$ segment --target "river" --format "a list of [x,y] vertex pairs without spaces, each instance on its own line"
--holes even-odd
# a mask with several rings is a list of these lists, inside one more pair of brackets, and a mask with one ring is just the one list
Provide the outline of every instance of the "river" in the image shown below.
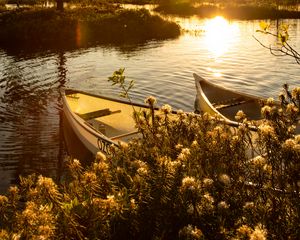
[[[218,17],[211,19],[200,19],[196,17],[182,18],[166,17],[181,24],[183,31],[179,38],[165,41],[150,41],[145,44],[116,46],[104,45],[89,48],[66,51],[48,51],[36,53],[30,50],[15,52],[0,48],[0,192],[4,192],[7,187],[17,182],[19,174],[24,175],[35,172],[58,179],[62,175],[66,152],[66,147],[63,135],[63,125],[61,115],[61,101],[59,92],[62,86],[76,88],[94,93],[114,97],[118,97],[119,89],[112,87],[106,79],[116,70],[124,66],[126,78],[135,80],[135,85],[131,93],[132,98],[137,102],[142,102],[147,96],[152,95],[156,97],[159,105],[167,103],[176,109],[182,109],[186,111],[193,111],[195,92],[194,81],[191,73],[196,73],[213,82],[235,90],[263,97],[277,97],[285,83],[295,86],[299,83],[300,68],[291,57],[274,57],[253,38],[254,34],[265,43],[270,43],[275,40],[257,33],[260,21],[250,21],[228,20]],[[289,24],[290,42],[297,50],[300,34],[300,20],[290,19],[286,20],[272,21],[266,20],[274,31],[277,24],[285,23]]]

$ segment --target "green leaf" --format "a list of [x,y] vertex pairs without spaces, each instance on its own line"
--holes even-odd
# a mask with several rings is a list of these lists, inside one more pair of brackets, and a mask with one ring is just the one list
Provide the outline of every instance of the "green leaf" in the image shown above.
[[267,31],[267,30],[270,26],[271,25],[263,21],[261,21],[259,25],[260,25],[261,30],[266,31]]

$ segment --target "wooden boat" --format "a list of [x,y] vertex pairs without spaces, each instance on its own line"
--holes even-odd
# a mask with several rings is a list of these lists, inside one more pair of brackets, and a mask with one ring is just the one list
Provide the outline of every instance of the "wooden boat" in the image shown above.
[[92,94],[77,90],[71,89],[65,89],[62,91],[63,107],[63,112],[68,122],[76,135],[87,149],[94,154],[100,151],[106,154],[110,154],[111,145],[117,145],[121,142],[125,142],[134,137],[137,137],[139,133],[136,128],[136,124],[133,118],[134,111],[140,111],[149,107],[147,105],[137,104],[132,104],[129,102]]
[[261,99],[257,97],[233,91],[219,86],[209,82],[196,74],[193,74],[195,81],[196,88],[197,94],[195,104],[201,109],[196,109],[202,112],[206,112],[214,116],[220,117],[229,123],[235,125],[239,125],[235,120],[236,113],[241,110],[247,115],[248,120],[258,120],[262,118],[261,113]]

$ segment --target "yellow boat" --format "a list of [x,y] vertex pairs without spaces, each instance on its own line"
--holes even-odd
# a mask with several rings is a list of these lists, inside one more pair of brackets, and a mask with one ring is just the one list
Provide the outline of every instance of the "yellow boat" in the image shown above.
[[92,94],[83,91],[71,89],[65,89],[62,91],[63,107],[63,112],[69,124],[76,135],[87,149],[94,154],[100,151],[106,154],[110,154],[111,145],[117,145],[121,142],[125,142],[139,135],[133,116],[134,111],[138,112],[144,109],[150,109],[147,105],[132,103],[125,101]]

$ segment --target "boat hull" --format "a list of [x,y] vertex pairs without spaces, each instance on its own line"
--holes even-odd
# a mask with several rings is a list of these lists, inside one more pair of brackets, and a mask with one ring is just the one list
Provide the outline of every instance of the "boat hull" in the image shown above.
[[104,153],[105,154],[110,154],[110,146],[112,145],[116,145],[118,144],[110,140],[106,137],[93,129],[86,124],[85,121],[75,114],[74,113],[70,108],[67,103],[66,97],[64,97],[63,111],[68,122],[71,127],[78,138],[83,144],[91,153],[95,154],[100,151]]
[[229,122],[235,122],[235,117],[238,111],[241,110],[244,112],[249,120],[258,120],[262,118],[261,113],[261,101],[263,100],[257,97],[237,92],[218,86],[207,81],[196,74],[194,74],[195,83],[197,92],[196,100],[201,112],[206,112],[214,116],[220,117]]

